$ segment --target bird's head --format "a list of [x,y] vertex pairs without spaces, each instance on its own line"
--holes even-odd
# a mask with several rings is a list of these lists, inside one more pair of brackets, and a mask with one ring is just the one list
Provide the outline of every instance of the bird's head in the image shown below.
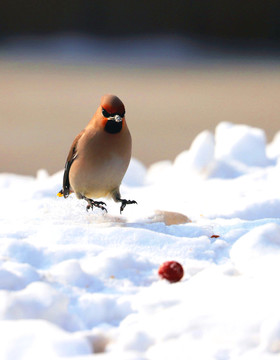
[[118,133],[122,130],[125,114],[125,109],[124,105],[120,99],[117,96],[108,94],[104,95],[101,99],[101,108],[100,110],[102,114],[104,127],[105,131],[109,133],[114,134]]

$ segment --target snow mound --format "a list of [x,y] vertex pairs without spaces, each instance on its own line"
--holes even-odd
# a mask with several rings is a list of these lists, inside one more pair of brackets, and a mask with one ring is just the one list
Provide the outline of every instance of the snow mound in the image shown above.
[[279,261],[280,253],[280,226],[276,224],[266,224],[255,228],[237,240],[232,247],[230,255],[238,270],[245,273],[249,272],[254,274],[259,272],[262,274],[263,272],[268,273],[270,270],[273,274],[277,268],[280,272],[280,265]]
[[268,164],[268,161],[266,155],[266,137],[264,131],[260,129],[251,127],[244,125],[235,125],[227,122],[218,124],[215,132],[216,146],[215,150],[217,159],[230,160],[238,161],[249,166],[264,166]]
[[5,335],[5,341],[1,341],[0,354],[0,359],[55,359],[72,357],[78,355],[88,355],[92,353],[91,345],[81,336],[75,334],[71,334],[66,332],[54,325],[44,320],[22,320],[18,321],[0,321],[0,333]]

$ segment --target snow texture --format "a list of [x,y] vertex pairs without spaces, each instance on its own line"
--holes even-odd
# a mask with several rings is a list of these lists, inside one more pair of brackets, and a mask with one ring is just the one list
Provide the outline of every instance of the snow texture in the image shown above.
[[[123,214],[119,216],[119,205],[106,198],[109,213],[104,215],[99,208],[87,213],[85,202],[72,195],[67,199],[55,196],[61,187],[63,171],[50,176],[45,170],[39,170],[36,178],[10,174],[0,174],[0,331],[1,337],[0,360],[64,359],[83,360],[95,359],[150,360],[166,359],[249,360],[272,360],[280,358],[280,292],[278,288],[278,277],[280,273],[280,138],[278,133],[271,144],[267,144],[263,130],[245,126],[221,122],[214,133],[205,131],[198,135],[189,149],[179,154],[173,162],[161,161],[147,169],[137,160],[133,158],[121,188],[123,197],[137,200],[138,205],[128,205]],[[157,272],[160,265],[169,260],[179,261],[184,268],[185,275],[181,281],[173,284],[159,278]],[[177,212],[187,215],[192,222],[168,226],[155,215],[157,210]]]

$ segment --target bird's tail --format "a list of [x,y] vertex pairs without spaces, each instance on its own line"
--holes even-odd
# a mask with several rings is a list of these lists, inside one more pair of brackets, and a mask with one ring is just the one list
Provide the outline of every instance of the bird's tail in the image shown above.
[[58,197],[63,197],[64,195],[63,189],[61,189],[57,194]]
[[71,189],[70,191],[65,193],[63,189],[61,189],[57,194],[58,197],[63,197],[67,198],[69,195],[73,193],[73,192]]

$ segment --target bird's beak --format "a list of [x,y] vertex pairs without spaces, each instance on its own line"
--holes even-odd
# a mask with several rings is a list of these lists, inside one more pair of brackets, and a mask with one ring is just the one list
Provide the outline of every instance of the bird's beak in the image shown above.
[[121,116],[117,115],[114,116],[110,117],[109,116],[108,120],[112,120],[116,122],[121,122],[122,120]]

